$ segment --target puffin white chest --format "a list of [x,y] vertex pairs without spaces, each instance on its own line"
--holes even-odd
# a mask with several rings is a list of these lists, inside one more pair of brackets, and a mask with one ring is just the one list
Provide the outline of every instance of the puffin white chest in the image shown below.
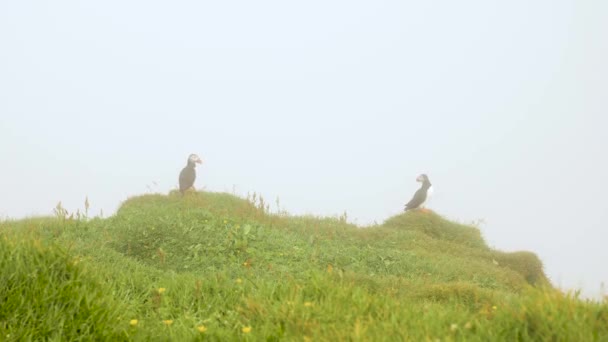
[[421,204],[420,206],[423,206],[429,203],[429,201],[433,194],[434,190],[433,186],[431,185],[427,190],[426,194],[426,198],[425,199]]

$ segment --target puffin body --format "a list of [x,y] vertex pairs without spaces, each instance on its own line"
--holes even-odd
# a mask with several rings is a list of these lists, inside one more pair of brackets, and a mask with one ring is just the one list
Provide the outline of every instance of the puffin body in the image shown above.
[[418,208],[422,206],[427,200],[432,192],[432,185],[429,180],[427,174],[422,174],[417,177],[416,181],[421,182],[422,186],[416,191],[413,197],[405,206],[405,211]]
[[202,161],[196,154],[191,154],[188,159],[186,167],[184,167],[180,173],[179,178],[179,189],[183,196],[184,192],[193,186],[196,179],[196,172],[195,167],[197,163],[201,165]]

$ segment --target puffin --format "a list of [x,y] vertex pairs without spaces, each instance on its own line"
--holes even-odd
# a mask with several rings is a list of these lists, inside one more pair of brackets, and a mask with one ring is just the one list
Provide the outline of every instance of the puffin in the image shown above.
[[421,187],[416,191],[413,197],[405,206],[405,211],[422,207],[423,205],[432,193],[432,185],[429,180],[428,176],[425,174],[420,174],[415,180],[422,183]]
[[201,164],[202,161],[197,154],[190,154],[187,161],[187,165],[182,169],[179,175],[179,189],[183,196],[186,191],[192,187],[195,181],[196,177],[196,172],[195,168],[196,164]]

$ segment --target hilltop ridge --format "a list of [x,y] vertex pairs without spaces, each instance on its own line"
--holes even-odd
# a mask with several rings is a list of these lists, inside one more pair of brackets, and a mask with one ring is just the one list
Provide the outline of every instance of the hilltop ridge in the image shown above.
[[[399,276],[422,273],[434,273],[437,281],[469,280],[476,274],[474,282],[482,287],[492,287],[514,290],[521,289],[525,283],[549,285],[540,260],[531,252],[506,253],[490,249],[486,244],[477,228],[447,221],[435,213],[415,211],[401,214],[390,218],[380,225],[360,228],[339,218],[296,217],[268,213],[264,206],[224,193],[199,193],[182,201],[178,196],[147,195],[130,199],[123,204],[113,219],[114,227],[121,227],[115,232],[121,237],[122,251],[127,252],[125,244],[144,246],[150,251],[160,248],[171,254],[178,265],[186,265],[187,256],[180,254],[169,241],[192,241],[199,236],[201,230],[179,230],[185,223],[194,224],[198,220],[207,242],[206,258],[226,258],[223,252],[232,251],[230,246],[225,245],[223,230],[214,229],[218,224],[229,230],[233,237],[250,235],[248,240],[244,239],[236,254],[264,262],[283,263],[281,259],[266,257],[264,253],[257,252],[283,248],[285,239],[305,250],[315,246],[318,251],[314,257],[315,263],[300,266],[324,268],[329,263],[338,268],[351,269],[366,273],[374,271],[378,260],[382,259],[386,266],[381,273]],[[141,222],[157,222],[145,227],[123,227],[124,219],[130,220],[145,211],[145,217],[141,217]],[[168,228],[153,239],[149,236],[140,238],[143,232],[155,226]],[[470,271],[453,267],[459,263],[475,264],[477,268]],[[183,204],[188,208],[176,217],[170,209]],[[168,227],[161,223],[166,216],[176,220]],[[269,227],[281,233],[275,236],[275,231],[258,232],[259,227]],[[170,212],[151,210],[150,206],[166,208]],[[249,226],[250,232],[246,234],[239,226]],[[219,218],[220,222],[208,222]],[[266,234],[268,238],[261,238],[261,234]],[[341,255],[350,256],[342,260]],[[194,246],[184,246],[188,249]]]

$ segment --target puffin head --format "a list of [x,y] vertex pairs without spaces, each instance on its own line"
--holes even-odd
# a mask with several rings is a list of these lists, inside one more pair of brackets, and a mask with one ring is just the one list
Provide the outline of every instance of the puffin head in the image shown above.
[[193,164],[191,165],[200,164],[202,163],[202,161],[197,154],[190,154],[188,158],[188,164]]
[[423,174],[419,175],[416,179],[417,182],[421,182],[426,183],[424,182],[429,182],[428,176],[426,174]]

